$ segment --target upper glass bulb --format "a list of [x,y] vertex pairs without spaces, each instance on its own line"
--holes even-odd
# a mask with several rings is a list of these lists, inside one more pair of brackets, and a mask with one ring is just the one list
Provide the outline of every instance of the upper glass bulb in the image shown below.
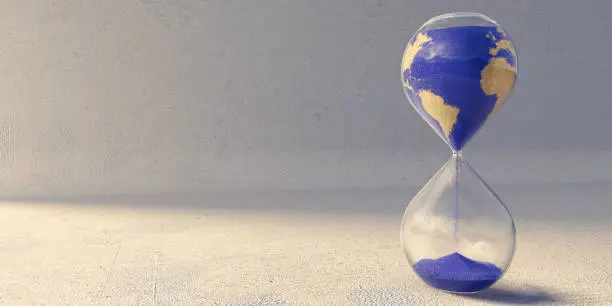
[[496,22],[484,15],[476,13],[451,13],[435,17],[426,22],[412,37],[406,47],[401,63],[402,81],[406,95],[413,106],[424,119],[449,146],[454,151],[460,151],[485,122],[502,104],[513,89],[517,75],[517,58],[516,51],[509,36]]

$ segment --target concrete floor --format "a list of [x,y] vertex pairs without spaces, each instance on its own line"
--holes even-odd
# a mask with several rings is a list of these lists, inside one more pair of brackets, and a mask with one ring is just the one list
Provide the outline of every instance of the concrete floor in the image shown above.
[[[503,194],[510,195],[518,229],[518,246],[514,261],[505,277],[491,289],[473,297],[456,296],[435,291],[423,284],[410,269],[400,249],[399,240],[399,224],[404,206],[412,193],[405,190],[278,192],[207,196],[189,195],[91,197],[0,202],[0,304],[5,305],[410,305],[565,304],[612,305],[612,236],[611,209],[606,201],[612,194],[606,183],[585,185],[529,187],[505,186]],[[572,209],[571,202],[585,194],[584,200]]]

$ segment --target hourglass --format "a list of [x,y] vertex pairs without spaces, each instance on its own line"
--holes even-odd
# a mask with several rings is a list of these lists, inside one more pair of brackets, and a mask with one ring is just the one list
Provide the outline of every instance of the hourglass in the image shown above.
[[515,248],[515,226],[510,212],[495,193],[464,159],[462,149],[492,114],[496,112],[514,87],[517,75],[517,55],[510,38],[496,22],[484,15],[475,13],[451,13],[432,18],[423,25],[409,41],[402,59],[402,81],[406,95],[415,109],[452,150],[452,157],[425,185],[408,204],[403,217],[401,229],[402,248],[413,269],[420,278],[431,287],[454,293],[475,293],[488,288],[501,278],[511,263]]

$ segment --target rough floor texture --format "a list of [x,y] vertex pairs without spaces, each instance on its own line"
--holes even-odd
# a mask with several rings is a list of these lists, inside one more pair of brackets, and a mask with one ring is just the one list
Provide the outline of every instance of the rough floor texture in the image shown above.
[[[515,202],[519,243],[514,262],[502,281],[486,292],[473,297],[461,297],[434,291],[418,280],[407,264],[399,247],[399,224],[404,203],[411,192],[397,190],[294,192],[214,196],[102,197],[49,201],[0,203],[0,304],[10,305],[341,305],[472,305],[496,303],[507,304],[567,304],[612,305],[612,226],[601,214],[611,215],[603,201],[611,195],[608,187],[564,186],[560,188],[544,188],[510,187],[505,189]],[[591,193],[570,214],[568,204],[581,194]],[[531,199],[541,204],[536,207],[520,199]],[[544,208],[552,208],[556,205],[566,209],[557,209],[546,214]]]

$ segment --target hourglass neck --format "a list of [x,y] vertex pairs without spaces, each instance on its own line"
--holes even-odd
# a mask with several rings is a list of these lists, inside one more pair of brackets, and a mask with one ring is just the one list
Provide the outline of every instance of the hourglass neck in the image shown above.
[[452,158],[462,159],[463,158],[463,154],[462,150],[455,151],[453,150],[452,154]]

